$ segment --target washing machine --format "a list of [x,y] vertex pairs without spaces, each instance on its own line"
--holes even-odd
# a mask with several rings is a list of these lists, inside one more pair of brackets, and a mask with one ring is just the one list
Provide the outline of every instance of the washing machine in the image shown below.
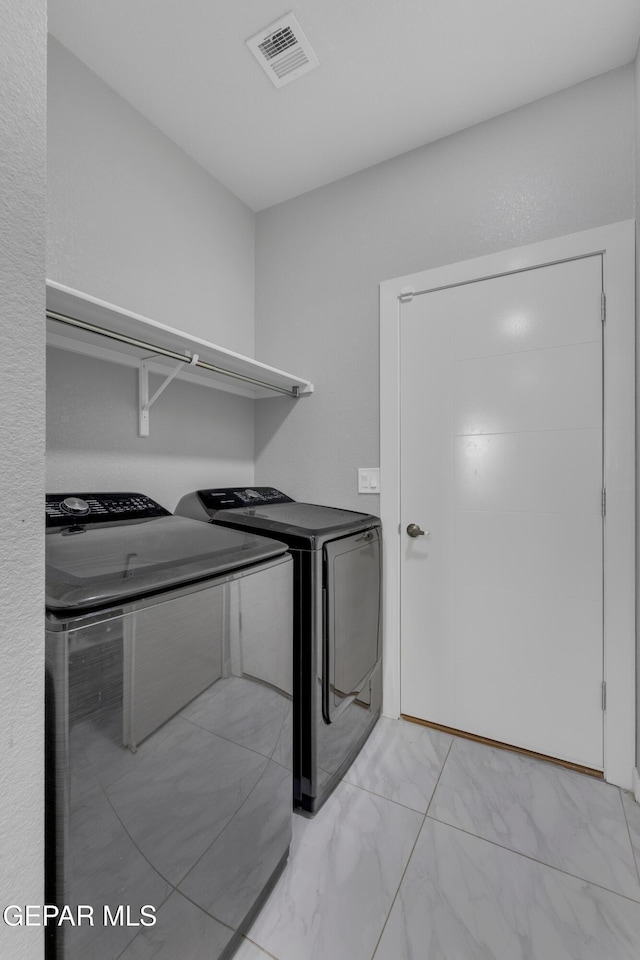
[[46,495],[46,902],[61,912],[47,919],[47,960],[146,960],[153,957],[223,960],[231,957],[286,862],[292,831],[292,560],[281,541],[176,517],[142,493],[115,492]]
[[175,513],[228,528],[268,536],[286,544],[294,560],[294,808],[311,816],[322,806],[358,754],[380,715],[382,697],[380,611],[381,555],[381,521],[373,515],[296,501],[271,487],[229,487],[195,491],[181,498]]

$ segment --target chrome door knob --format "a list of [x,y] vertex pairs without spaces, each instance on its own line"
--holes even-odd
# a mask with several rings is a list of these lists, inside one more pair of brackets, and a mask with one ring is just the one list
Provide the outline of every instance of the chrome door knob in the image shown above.
[[420,536],[428,536],[428,533],[421,529],[418,524],[410,523],[407,527],[406,531],[409,536],[413,538],[416,538]]

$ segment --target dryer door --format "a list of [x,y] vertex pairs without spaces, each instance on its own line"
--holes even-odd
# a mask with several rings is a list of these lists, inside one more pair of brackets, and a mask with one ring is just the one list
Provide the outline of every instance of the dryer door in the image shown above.
[[324,545],[324,558],[323,713],[326,722],[331,724],[368,686],[368,680],[379,658],[381,548],[379,528],[372,528],[345,538],[330,541]]

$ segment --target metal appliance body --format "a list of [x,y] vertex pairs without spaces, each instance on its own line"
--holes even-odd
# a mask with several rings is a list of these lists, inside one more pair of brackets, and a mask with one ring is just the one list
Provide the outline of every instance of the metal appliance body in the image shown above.
[[312,815],[321,807],[360,751],[380,715],[382,697],[380,620],[381,530],[378,516],[298,502],[270,487],[242,488],[236,487],[196,491],[182,498],[175,511],[181,515],[278,539],[287,545],[294,560],[294,805],[299,811]]
[[291,835],[292,747],[291,560],[281,542],[174,517],[147,497],[130,493],[91,494],[47,495],[46,667],[46,903],[69,908],[75,923],[50,921],[47,927],[47,960],[139,960],[164,955],[225,960],[232,955],[286,862]]

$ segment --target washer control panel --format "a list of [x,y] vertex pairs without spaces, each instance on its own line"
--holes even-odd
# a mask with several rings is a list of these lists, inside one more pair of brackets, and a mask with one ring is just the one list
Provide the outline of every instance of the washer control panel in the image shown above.
[[146,519],[154,517],[169,516],[169,512],[147,496],[137,493],[115,492],[117,493],[66,493],[46,495],[46,527],[68,526],[73,523],[87,524],[91,523]]
[[291,498],[274,488],[266,487],[235,487],[231,488],[219,488],[198,491],[198,496],[205,507],[209,511],[256,506],[271,504],[293,502]]

